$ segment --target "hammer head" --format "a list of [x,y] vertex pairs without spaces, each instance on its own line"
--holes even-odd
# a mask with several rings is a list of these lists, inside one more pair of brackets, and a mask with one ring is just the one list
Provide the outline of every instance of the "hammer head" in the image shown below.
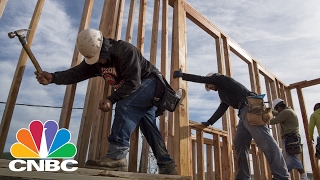
[[30,31],[30,29],[19,29],[21,30],[17,30],[13,32],[9,32],[8,34],[9,38],[14,38],[16,36],[20,37],[24,37],[24,32],[26,31]]

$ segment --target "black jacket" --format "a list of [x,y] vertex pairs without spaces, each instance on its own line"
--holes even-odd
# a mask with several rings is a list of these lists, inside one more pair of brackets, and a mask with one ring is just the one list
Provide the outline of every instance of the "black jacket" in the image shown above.
[[141,84],[141,80],[146,78],[152,73],[158,75],[160,74],[159,70],[143,57],[140,51],[136,47],[131,44],[124,41],[119,40],[117,41],[109,38],[109,39],[104,38],[103,46],[100,53],[100,57],[104,57],[110,60],[106,64],[96,63],[92,65],[88,65],[84,60],[78,65],[65,71],[60,71],[52,73],[53,77],[53,83],[58,84],[63,84],[65,85],[77,83],[84,80],[94,77],[98,76],[102,76],[106,81],[109,84],[116,89],[108,98],[113,104],[120,100],[127,97],[134,92],[139,88]]
[[216,86],[218,94],[221,100],[221,102],[218,108],[212,116],[208,121],[211,124],[215,123],[225,112],[228,108],[230,106],[231,106],[236,109],[238,109],[238,103],[241,102],[245,102],[247,97],[250,92],[247,88],[240,83],[233,79],[233,78],[223,75],[217,73],[209,77],[207,77],[195,75],[183,73],[183,80],[185,80],[200,83],[208,84],[212,84]]

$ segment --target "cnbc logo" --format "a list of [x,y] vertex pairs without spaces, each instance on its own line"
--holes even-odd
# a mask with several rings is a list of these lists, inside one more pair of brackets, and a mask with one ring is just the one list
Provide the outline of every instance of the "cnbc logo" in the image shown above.
[[[38,120],[33,120],[29,125],[29,129],[23,128],[19,130],[16,134],[16,138],[18,142],[15,143],[11,146],[10,151],[11,155],[17,159],[12,161],[9,164],[9,169],[12,171],[31,171],[35,169],[37,171],[59,171],[60,169],[64,171],[74,171],[78,168],[72,166],[78,164],[78,162],[70,159],[74,157],[77,151],[76,147],[73,143],[69,142],[71,138],[71,134],[68,130],[64,128],[58,129],[58,124],[53,120],[47,120],[44,124]],[[56,159],[68,159],[61,161]],[[18,163],[21,166],[17,166]]]

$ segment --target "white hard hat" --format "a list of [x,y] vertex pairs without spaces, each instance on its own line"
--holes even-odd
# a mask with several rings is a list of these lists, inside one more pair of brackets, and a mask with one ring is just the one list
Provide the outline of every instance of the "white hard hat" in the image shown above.
[[79,33],[77,38],[76,45],[79,51],[85,58],[85,62],[88,64],[92,64],[96,63],[99,59],[100,51],[102,46],[103,40],[103,36],[101,31],[93,29],[85,29]]
[[279,98],[278,98],[274,100],[273,99],[272,105],[274,109],[275,107],[278,103],[285,101]]
[[[213,75],[215,73],[209,73],[204,77],[209,77]],[[208,91],[212,90],[211,89],[207,87],[207,84],[205,84],[205,89]]]

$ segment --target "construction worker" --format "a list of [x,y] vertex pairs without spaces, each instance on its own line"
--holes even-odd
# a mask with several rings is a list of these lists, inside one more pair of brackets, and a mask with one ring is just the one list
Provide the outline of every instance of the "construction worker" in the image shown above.
[[159,70],[143,57],[140,51],[133,45],[124,41],[107,38],[103,37],[101,31],[93,29],[85,29],[78,34],[76,45],[80,53],[84,56],[84,60],[79,65],[64,71],[60,71],[53,73],[44,72],[40,73],[35,73],[36,77],[40,84],[45,84],[46,80],[50,83],[54,83],[58,85],[64,85],[73,84],[91,78],[99,76],[103,77],[107,83],[115,89],[106,99],[102,99],[99,104],[99,109],[104,112],[112,111],[112,105],[116,104],[115,113],[110,136],[108,138],[109,144],[106,156],[99,160],[87,160],[87,166],[101,166],[116,170],[127,170],[127,162],[126,157],[128,152],[130,136],[134,129],[139,125],[141,131],[150,145],[157,160],[157,164],[159,168],[159,174],[178,174],[175,168],[175,162],[168,153],[163,139],[156,125],[156,112],[157,108],[152,102],[156,84],[159,78],[163,78]]
[[246,96],[256,95],[249,91],[246,87],[232,78],[218,73],[210,73],[205,76],[201,76],[184,73],[180,70],[174,71],[173,78],[182,78],[183,80],[205,84],[205,89],[208,91],[212,90],[217,91],[221,101],[219,106],[212,116],[208,121],[202,123],[205,127],[214,124],[225,113],[229,106],[238,109],[238,115],[240,119],[238,124],[234,141],[234,146],[236,150],[238,167],[239,168],[236,176],[236,180],[247,180],[251,179],[250,169],[248,163],[249,149],[253,138],[258,146],[261,148],[265,155],[269,164],[274,180],[278,180],[289,179],[289,174],[287,170],[285,162],[278,145],[274,139],[270,134],[269,129],[267,125],[255,126],[249,124],[247,118],[248,107],[246,103]]
[[[282,150],[283,156],[287,165],[288,170],[290,173],[293,169],[297,169],[299,172],[302,180],[308,180],[307,175],[305,172],[303,165],[298,156],[302,151],[300,134],[299,133],[299,125],[297,116],[295,112],[291,107],[287,106],[283,100],[278,98],[272,102],[273,110],[274,108],[273,114],[276,116],[270,120],[270,125],[274,125],[279,123],[281,127],[280,132],[282,139]],[[297,152],[290,152],[295,151]]]
[[313,135],[314,133],[314,129],[315,125],[317,127],[318,135],[316,145],[316,157],[320,159],[320,103],[316,103],[313,110],[314,110],[313,114],[310,117],[310,121],[308,127],[309,140],[314,141]]

